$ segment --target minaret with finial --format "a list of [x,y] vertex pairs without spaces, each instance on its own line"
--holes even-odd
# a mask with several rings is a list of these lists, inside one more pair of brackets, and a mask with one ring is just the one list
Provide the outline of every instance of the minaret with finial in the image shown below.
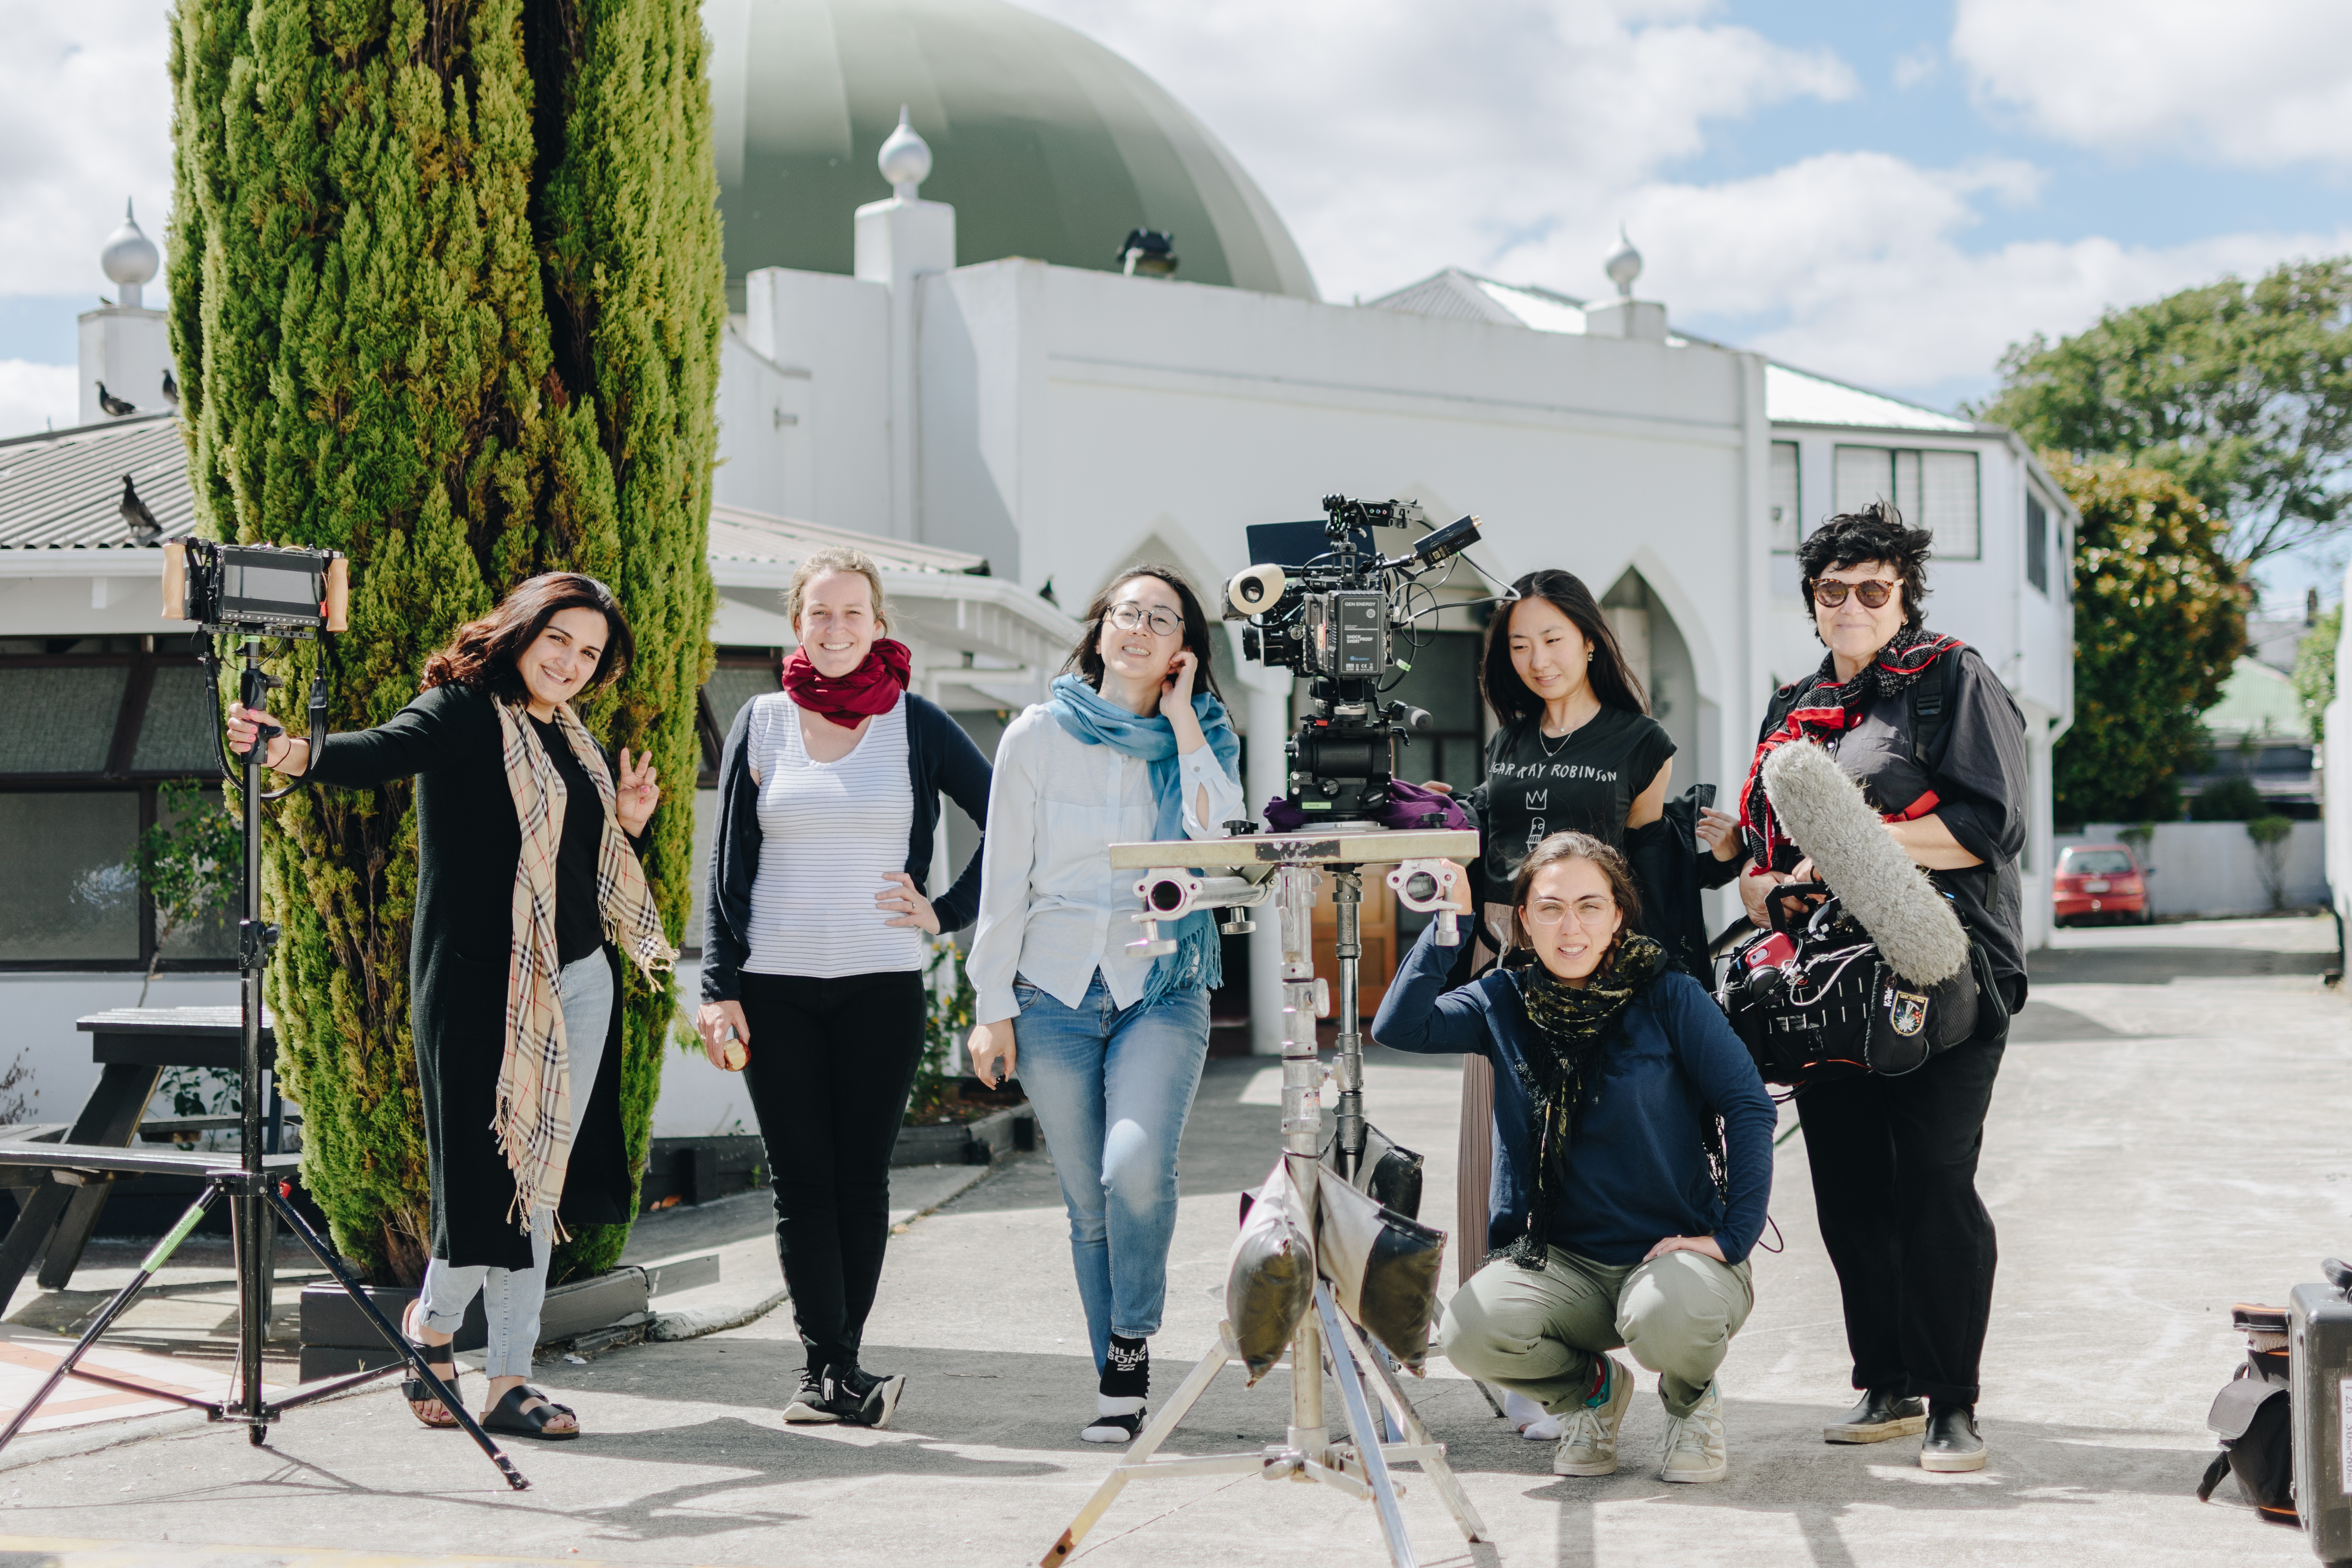
[[1617,289],[1617,300],[1586,309],[1587,335],[1640,339],[1664,343],[1667,337],[1665,309],[1661,302],[1635,300],[1633,288],[1643,268],[1643,257],[1632,242],[1622,222],[1619,246],[1603,262],[1603,271]]
[[160,272],[160,249],[140,226],[130,201],[121,222],[103,241],[99,257],[100,271],[116,289],[115,298],[79,316],[79,420],[86,425],[170,411],[177,400],[165,392],[173,371],[165,312],[146,306],[142,290]]
[[853,274],[859,279],[889,289],[890,467],[891,479],[890,536],[910,540],[919,537],[915,479],[919,297],[921,279],[952,270],[956,264],[955,209],[950,205],[921,199],[918,189],[932,172],[932,153],[902,105],[897,126],[887,133],[877,150],[877,168],[893,195],[856,209]]

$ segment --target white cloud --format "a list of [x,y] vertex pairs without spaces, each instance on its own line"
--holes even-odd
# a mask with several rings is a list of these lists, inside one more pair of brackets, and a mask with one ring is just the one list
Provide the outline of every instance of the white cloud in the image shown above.
[[[1026,0],[1032,8],[1077,27],[1134,60],[1208,122],[1262,184],[1297,237],[1328,298],[1378,291],[1452,262],[1475,264],[1559,225],[1566,214],[1615,215],[1618,195],[1674,161],[1703,151],[1710,130],[1790,99],[1843,100],[1859,90],[1852,71],[1829,51],[1784,47],[1745,27],[1712,23],[1706,0],[1496,0],[1475,6],[1433,6],[1415,0],[1205,0],[1189,6],[1138,5],[1131,0]],[[1596,279],[1601,249],[1581,270]]]
[[1950,47],[1981,101],[2016,111],[2030,127],[2057,139],[2126,155],[2166,153],[2245,166],[2270,167],[2305,162],[2352,165],[2352,6],[2342,0],[2240,0],[2223,8],[2208,0],[1958,0]]
[[111,291],[95,259],[104,237],[120,221],[125,198],[135,199],[142,226],[161,246],[171,189],[170,89],[165,64],[168,25],[163,0],[81,0],[66,6],[37,0],[0,0],[0,294],[36,294]]
[[1939,72],[1941,61],[1933,47],[1923,47],[1899,57],[1893,66],[1892,78],[1896,88],[1906,89],[1933,79]]
[[18,359],[0,360],[0,437],[37,433],[50,426],[62,428],[78,424],[79,375],[76,367],[39,364]]

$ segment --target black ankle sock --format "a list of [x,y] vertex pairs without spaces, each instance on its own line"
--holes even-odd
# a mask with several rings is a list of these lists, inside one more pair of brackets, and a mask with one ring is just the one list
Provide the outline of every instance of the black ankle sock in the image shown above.
[[1100,1376],[1098,1393],[1105,1396],[1118,1398],[1142,1398],[1148,1395],[1150,1364],[1147,1341],[1139,1337],[1132,1338],[1113,1333],[1110,1337],[1108,1356]]

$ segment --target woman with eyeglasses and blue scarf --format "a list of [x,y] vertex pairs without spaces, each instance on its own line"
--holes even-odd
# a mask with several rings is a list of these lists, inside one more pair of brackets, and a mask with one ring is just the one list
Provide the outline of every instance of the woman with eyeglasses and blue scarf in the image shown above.
[[1177,1199],[1177,1152],[1208,1050],[1208,992],[1223,982],[1217,935],[1211,914],[1196,910],[1173,927],[1179,951],[1157,959],[1136,955],[1134,873],[1112,869],[1106,851],[1112,842],[1223,837],[1223,824],[1243,815],[1238,742],[1210,675],[1210,623],[1191,586],[1172,567],[1138,564],[1097,595],[1049,702],[1030,707],[1008,727],[998,750],[988,811],[978,927],[967,969],[978,998],[969,1052],[973,1072],[991,1087],[1017,1072],[1048,1142],[1070,1219],[1074,1264],[1098,1376],[1096,1415],[1080,1437],[1103,1444],[1130,1441],[1146,1419],[1150,1335],[1160,1328]]

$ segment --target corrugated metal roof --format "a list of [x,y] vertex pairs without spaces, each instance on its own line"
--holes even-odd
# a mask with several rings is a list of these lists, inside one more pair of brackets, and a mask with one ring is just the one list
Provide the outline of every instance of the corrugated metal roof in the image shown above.
[[140,497],[163,529],[156,542],[186,536],[194,525],[194,505],[187,471],[187,452],[177,416],[167,412],[0,442],[0,549],[136,549],[119,510],[123,478],[131,476]]
[[1802,424],[1922,430],[1976,434],[1979,427],[1970,421],[1892,397],[1861,389],[1769,361],[1766,368],[1767,412],[1771,420]]
[[840,545],[863,551],[884,571],[929,572],[986,575],[989,570],[986,558],[950,550],[795,521],[725,505],[713,505],[709,527],[709,554],[713,559],[794,563],[816,549]]

